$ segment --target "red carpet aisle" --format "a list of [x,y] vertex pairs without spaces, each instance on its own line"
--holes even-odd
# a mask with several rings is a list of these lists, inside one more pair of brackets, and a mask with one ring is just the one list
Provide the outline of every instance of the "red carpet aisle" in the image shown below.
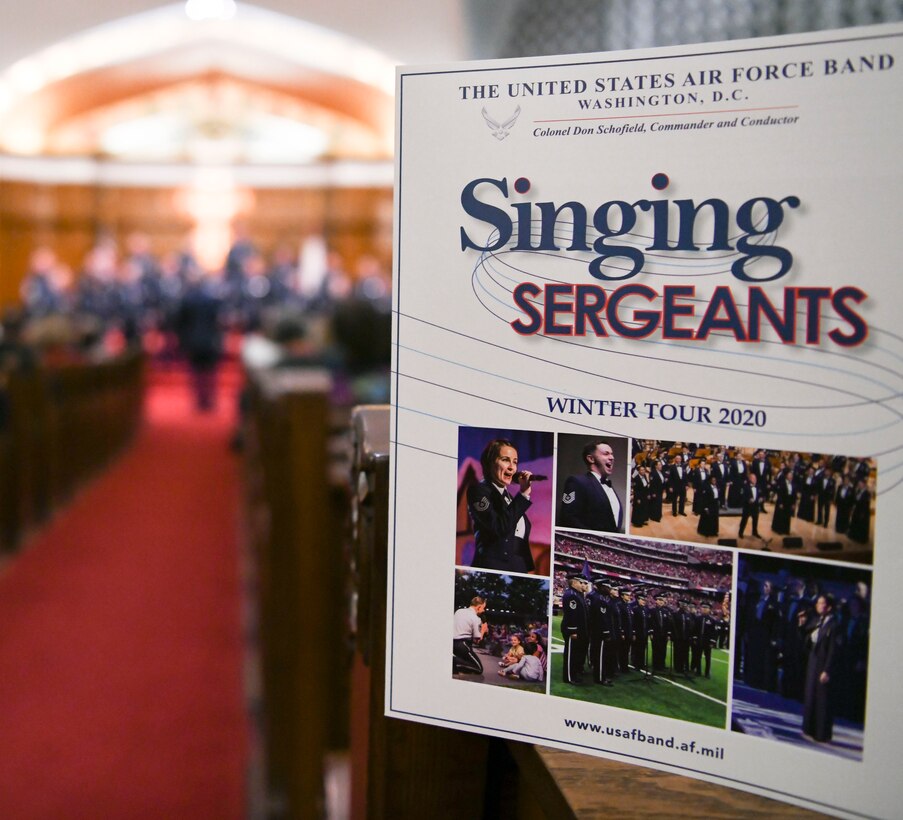
[[54,520],[0,575],[0,818],[193,818],[238,818],[244,816],[248,729],[244,706],[237,513],[239,494],[238,464],[227,448],[235,408],[231,390],[213,416],[194,416],[181,376],[155,377],[149,401],[149,420],[134,447]]

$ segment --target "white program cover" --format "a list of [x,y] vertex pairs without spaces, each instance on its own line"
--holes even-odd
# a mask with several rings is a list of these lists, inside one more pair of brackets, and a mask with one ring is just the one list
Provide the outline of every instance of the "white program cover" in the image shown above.
[[899,592],[903,584],[903,553],[896,524],[903,501],[901,266],[903,27],[893,25],[718,44],[398,69],[398,106],[387,685],[386,714],[648,765],[847,816],[899,817],[901,793],[897,744],[903,732]]

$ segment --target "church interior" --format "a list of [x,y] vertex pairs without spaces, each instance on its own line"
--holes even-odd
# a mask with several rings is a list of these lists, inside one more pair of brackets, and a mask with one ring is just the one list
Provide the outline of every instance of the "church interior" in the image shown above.
[[[415,727],[386,727],[381,711],[385,551],[385,463],[378,455],[388,436],[384,417],[364,408],[388,404],[391,360],[395,70],[398,65],[634,48],[867,25],[903,18],[897,0],[733,4],[724,0],[390,1],[373,7],[354,0],[186,0],[96,0],[47,8],[1,0],[6,14],[0,40],[0,816],[11,818],[271,818],[416,816],[426,810],[397,790],[415,762],[383,756],[419,741]],[[442,816],[552,816],[518,803],[515,785],[493,794],[486,784],[541,776],[525,750],[474,749],[450,731],[432,743],[444,750],[423,790],[445,803]],[[494,774],[471,779],[474,753]]]

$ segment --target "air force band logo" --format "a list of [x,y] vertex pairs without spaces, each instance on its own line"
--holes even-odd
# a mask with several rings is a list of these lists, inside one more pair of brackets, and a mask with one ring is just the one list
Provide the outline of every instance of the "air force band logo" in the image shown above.
[[489,509],[490,503],[488,497],[483,497],[477,502],[473,505],[475,510],[479,512],[484,512]]
[[571,491],[573,492],[563,494],[562,500],[564,504],[568,504],[572,503],[575,499],[576,495],[576,491]]
[[485,107],[482,108],[482,115],[491,131],[496,139],[501,140],[505,139],[521,113],[521,107],[517,106],[512,116],[500,124],[492,118]]

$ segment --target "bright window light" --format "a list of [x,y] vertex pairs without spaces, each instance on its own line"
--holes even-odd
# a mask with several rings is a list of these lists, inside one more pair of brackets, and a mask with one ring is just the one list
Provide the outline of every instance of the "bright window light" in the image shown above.
[[185,7],[185,12],[188,18],[196,21],[213,19],[228,20],[235,16],[237,9],[236,3],[232,0],[187,0]]

